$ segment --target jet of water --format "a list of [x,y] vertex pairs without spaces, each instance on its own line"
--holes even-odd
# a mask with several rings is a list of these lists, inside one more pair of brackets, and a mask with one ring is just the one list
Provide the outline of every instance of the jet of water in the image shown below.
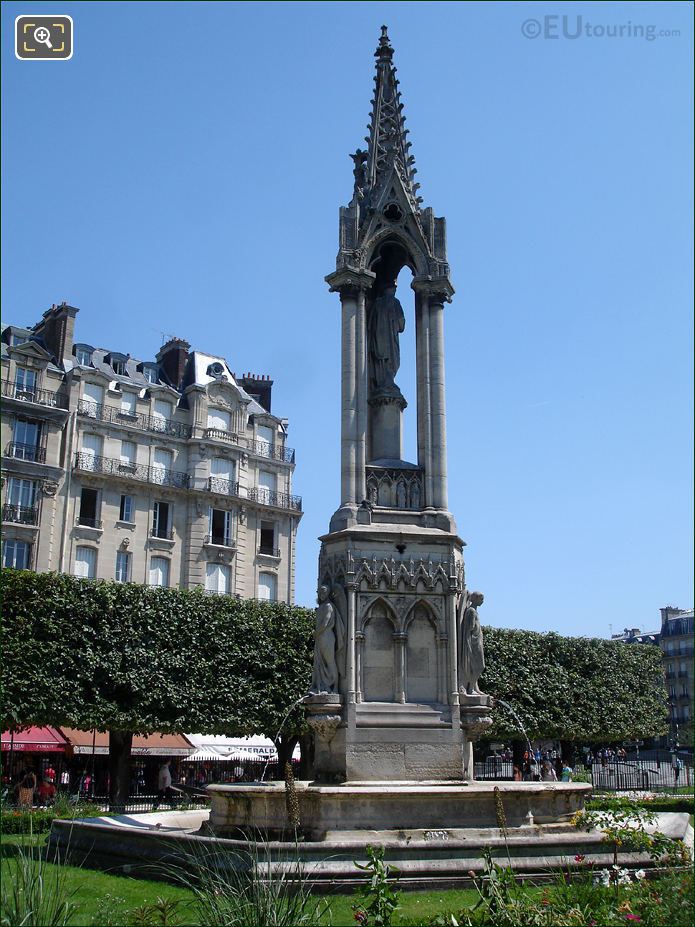
[[510,712],[516,721],[526,741],[530,757],[533,757],[533,749],[525,728],[514,708],[507,702],[495,696],[495,701],[502,705]]

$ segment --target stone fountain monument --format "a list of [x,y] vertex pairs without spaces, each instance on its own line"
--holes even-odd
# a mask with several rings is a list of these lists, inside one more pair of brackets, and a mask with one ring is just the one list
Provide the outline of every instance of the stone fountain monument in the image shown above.
[[[491,699],[477,689],[484,663],[478,608],[484,597],[466,588],[462,542],[448,507],[444,355],[444,307],[454,293],[447,261],[445,220],[421,205],[389,38],[384,26],[376,53],[376,76],[367,150],[354,153],[354,188],[351,203],[340,211],[338,266],[326,279],[332,291],[340,295],[342,319],[341,394],[341,502],[322,541],[319,564],[319,601],[312,696],[308,701],[309,722],[315,733],[315,774],[318,781],[470,781],[473,777],[472,744],[490,723]],[[402,419],[407,403],[397,383],[400,360],[400,338],[407,321],[397,293],[397,279],[404,268],[411,270],[415,304],[417,461],[403,460]]]
[[[314,780],[296,785],[301,834],[335,859],[341,847],[395,839],[416,848],[422,840],[450,840],[474,828],[494,828],[497,818],[495,783],[474,783],[473,743],[491,724],[492,699],[480,691],[478,682],[484,668],[483,640],[478,611],[484,596],[466,587],[462,541],[448,507],[444,353],[444,307],[454,294],[446,251],[445,221],[421,204],[388,33],[384,26],[376,52],[376,77],[367,149],[354,152],[354,190],[349,206],[340,209],[337,267],[325,280],[341,302],[341,497],[320,550],[313,672],[305,707],[315,737]],[[241,829],[278,837],[287,833],[288,818],[281,784],[254,787],[214,786],[211,824],[216,834],[230,836]],[[588,785],[501,783],[509,826],[562,823],[580,806]],[[408,270],[413,277],[416,366],[417,460],[404,460],[402,419],[407,403],[398,384],[402,333],[409,322],[398,294]]]

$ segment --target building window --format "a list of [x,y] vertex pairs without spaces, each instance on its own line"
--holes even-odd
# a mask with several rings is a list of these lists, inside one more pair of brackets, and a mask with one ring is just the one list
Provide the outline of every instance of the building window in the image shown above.
[[209,530],[208,535],[210,543],[222,546],[230,546],[232,542],[232,513],[228,511],[211,508],[209,510]]
[[171,539],[172,534],[170,503],[159,501],[155,501],[154,506],[153,513],[152,536],[160,538]]
[[158,380],[157,369],[155,366],[147,365],[143,365],[142,370],[143,376],[147,382],[152,383],[156,383]]
[[149,585],[160,587],[169,587],[169,582],[170,563],[167,558],[159,557],[152,557],[150,561],[149,580]]
[[6,539],[3,545],[3,551],[2,562],[4,567],[16,569],[29,569],[31,561],[31,544],[27,542],[14,539]]
[[211,490],[220,493],[228,493],[232,491],[234,480],[234,465],[231,460],[224,458],[212,458],[211,463]]
[[86,433],[81,436],[80,457],[80,469],[96,471],[98,468],[97,459],[102,457],[102,438],[97,435]]
[[219,594],[229,594],[231,590],[231,571],[229,565],[214,563],[206,563],[206,576],[205,585],[206,591]]
[[136,401],[137,397],[134,392],[126,391],[121,392],[121,414],[134,416],[136,413]]
[[277,601],[277,578],[274,574],[268,573],[260,573],[258,583],[258,588],[257,599],[264,601],[269,601],[273,602]]
[[208,410],[207,424],[207,428],[213,430],[228,433],[231,431],[231,413],[225,410],[212,408]]
[[90,488],[84,488],[81,490],[80,503],[80,510],[78,518],[78,524],[95,528],[101,528],[101,523],[98,518],[99,494],[98,490]]
[[12,334],[10,341],[10,345],[13,347],[17,347],[27,342],[28,338],[24,336],[16,334]]
[[76,364],[83,366],[91,366],[92,360],[92,351],[84,347],[77,347],[76,345],[75,352]]
[[173,458],[172,452],[161,448],[155,448],[154,452],[153,463],[151,470],[152,481],[156,483],[163,484],[167,481],[167,474],[171,471]]
[[120,499],[119,520],[125,522],[132,523],[134,510],[133,497],[129,495],[121,495]]
[[259,452],[267,456],[271,456],[275,438],[275,431],[272,427],[262,425],[257,427],[257,438],[259,445]]
[[135,468],[136,464],[136,458],[137,448],[135,443],[130,441],[121,441],[120,456],[120,467],[131,469]]
[[30,480],[12,477],[8,481],[6,496],[6,504],[3,510],[3,519],[11,521],[29,524],[36,524],[36,504],[37,482]]
[[682,711],[682,716],[684,721],[688,721],[688,720],[690,716],[690,708],[688,705],[684,705]]
[[36,371],[32,369],[18,366],[15,372],[15,397],[32,400],[34,398],[36,387]]
[[95,383],[89,382],[84,382],[83,389],[81,411],[85,414],[95,418],[99,411],[99,407],[103,405],[104,395],[104,391],[103,387]]
[[78,546],[76,549],[74,575],[81,578],[94,579],[96,575],[96,550],[90,547]]
[[155,400],[152,418],[152,427],[154,431],[166,431],[168,421],[172,418],[173,408],[171,403],[161,400]]
[[276,555],[276,527],[274,523],[261,521],[260,533],[259,554]]
[[41,425],[39,422],[23,419],[16,419],[13,431],[13,444],[11,455],[15,458],[32,461],[43,462],[38,459],[42,455],[45,462],[45,456],[38,453],[40,449]]
[[123,551],[118,551],[116,557],[115,581],[123,583],[129,582],[131,574],[131,560],[132,556],[130,553]]
[[127,376],[127,368],[125,359],[112,357],[110,360],[110,365],[116,375],[121,376]]

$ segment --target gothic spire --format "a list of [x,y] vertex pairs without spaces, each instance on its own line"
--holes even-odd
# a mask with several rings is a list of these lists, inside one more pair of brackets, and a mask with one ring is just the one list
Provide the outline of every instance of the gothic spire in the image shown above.
[[404,107],[401,101],[393,58],[394,51],[389,39],[386,26],[382,26],[378,47],[375,53],[376,63],[375,88],[368,136],[364,139],[368,144],[366,163],[366,181],[373,201],[384,181],[390,176],[392,166],[398,173],[414,211],[418,212],[421,199],[417,195],[418,184],[413,180],[416,170],[413,166],[414,158],[409,153],[411,145],[407,140],[408,131],[405,127]]

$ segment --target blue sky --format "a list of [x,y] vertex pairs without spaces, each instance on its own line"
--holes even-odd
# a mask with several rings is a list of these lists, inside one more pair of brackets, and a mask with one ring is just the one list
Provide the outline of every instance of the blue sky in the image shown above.
[[[297,600],[314,602],[318,541],[339,501],[339,302],[322,280],[335,266],[338,207],[352,195],[352,153],[365,136],[379,26],[388,22],[424,202],[448,220],[449,255],[456,295],[446,314],[450,505],[466,543],[468,585],[486,593],[481,618],[488,624],[604,636],[625,626],[654,629],[662,605],[692,606],[692,3],[3,3],[4,321],[32,324],[51,303],[65,300],[79,307],[78,340],[153,358],[166,332],[227,357],[233,370],[271,374],[274,379],[274,411],[289,418],[298,461],[294,484],[306,508],[298,539]],[[13,18],[21,12],[73,15],[76,53],[69,63],[20,62],[13,57]],[[412,302],[407,286],[399,290],[408,321],[399,380],[413,411]],[[531,18],[560,36],[525,38],[521,26]],[[586,34],[594,26],[624,26],[622,38]],[[647,39],[633,34],[638,25],[678,34]],[[561,35],[564,14],[571,34],[582,16],[582,34],[574,40]],[[413,420],[406,420],[406,450],[413,456]]]

